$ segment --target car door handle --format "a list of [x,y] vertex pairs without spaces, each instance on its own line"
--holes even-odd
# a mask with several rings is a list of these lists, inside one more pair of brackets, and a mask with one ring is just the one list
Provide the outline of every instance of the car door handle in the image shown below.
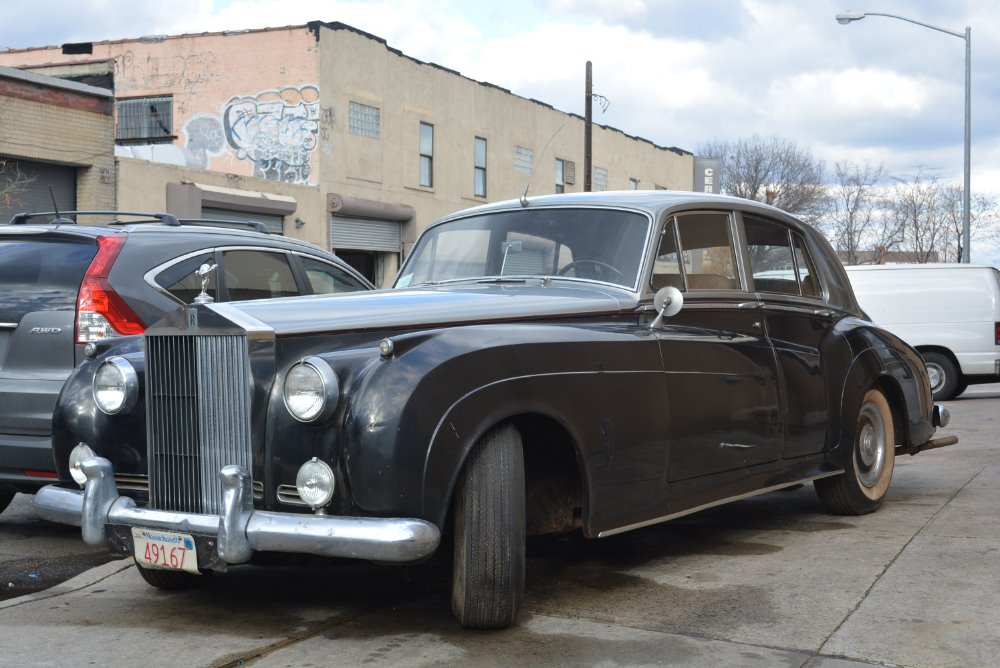
[[833,314],[833,312],[828,310],[823,309],[819,309],[819,310],[812,311],[814,315],[822,317],[831,317]]

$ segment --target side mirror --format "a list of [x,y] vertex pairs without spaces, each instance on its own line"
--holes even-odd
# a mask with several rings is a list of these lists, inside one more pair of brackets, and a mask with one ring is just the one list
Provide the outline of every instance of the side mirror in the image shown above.
[[676,287],[670,286],[659,289],[654,296],[654,306],[658,312],[656,317],[650,325],[650,329],[659,329],[663,326],[662,322],[664,318],[671,317],[680,312],[683,306],[684,299],[682,293]]

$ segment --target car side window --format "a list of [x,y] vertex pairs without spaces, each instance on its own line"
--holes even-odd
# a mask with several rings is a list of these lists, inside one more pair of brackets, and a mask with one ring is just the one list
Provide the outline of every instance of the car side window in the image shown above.
[[223,252],[222,268],[224,272],[226,289],[230,300],[237,301],[294,296],[300,293],[286,255],[282,253],[248,250],[232,250]]
[[739,290],[741,286],[738,277],[729,215],[725,213],[697,212],[676,215],[673,225],[667,225],[674,233],[666,230],[662,236],[654,268],[652,282],[654,289],[670,285],[691,291],[704,290]]
[[793,250],[799,275],[802,293],[804,296],[817,297],[822,296],[818,279],[818,275],[816,271],[811,257],[805,245],[804,240],[800,234],[792,232]]
[[674,220],[672,219],[665,224],[661,235],[659,247],[655,258],[651,281],[651,287],[654,292],[665,287],[674,287],[682,290],[687,289],[681,267],[680,254],[677,244]]
[[304,271],[310,284],[310,288],[314,294],[325,294],[357,291],[367,289],[364,285],[342,268],[335,265],[312,258],[301,256],[300,260]]
[[[202,264],[215,264],[215,252],[207,251],[178,262],[166,268],[154,277],[155,282],[184,304],[190,304],[194,302],[195,297],[202,292],[202,279],[195,274]],[[218,299],[216,271],[208,274],[208,279],[205,290],[207,294],[214,299]]]
[[744,217],[745,230],[750,266],[755,288],[758,292],[767,292],[798,295],[799,289],[789,234],[789,230],[785,227],[772,222],[748,217]]

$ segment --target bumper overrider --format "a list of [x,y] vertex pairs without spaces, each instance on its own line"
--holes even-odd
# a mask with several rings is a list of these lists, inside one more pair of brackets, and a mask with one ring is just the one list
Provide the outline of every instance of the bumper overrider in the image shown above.
[[214,548],[214,555],[204,563],[222,568],[227,564],[246,563],[257,552],[279,552],[391,562],[414,561],[433,554],[440,542],[440,531],[434,523],[412,518],[366,518],[274,512],[254,510],[250,476],[242,467],[226,466],[219,473],[222,490],[222,515],[209,515],[139,508],[132,499],[118,494],[111,462],[103,457],[93,457],[82,462],[81,468],[87,479],[84,491],[50,485],[42,488],[34,497],[34,508],[44,519],[81,527],[82,539],[93,546],[111,544],[118,529],[131,527],[188,533],[198,538],[199,544]]

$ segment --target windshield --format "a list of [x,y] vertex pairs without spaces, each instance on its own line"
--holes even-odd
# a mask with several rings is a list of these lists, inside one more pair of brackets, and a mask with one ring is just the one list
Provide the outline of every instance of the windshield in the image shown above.
[[649,220],[640,213],[608,209],[530,209],[486,214],[442,224],[429,229],[419,240],[396,282],[395,287],[468,279],[517,278],[536,276],[559,276],[612,283],[631,288],[636,286],[649,226]]

